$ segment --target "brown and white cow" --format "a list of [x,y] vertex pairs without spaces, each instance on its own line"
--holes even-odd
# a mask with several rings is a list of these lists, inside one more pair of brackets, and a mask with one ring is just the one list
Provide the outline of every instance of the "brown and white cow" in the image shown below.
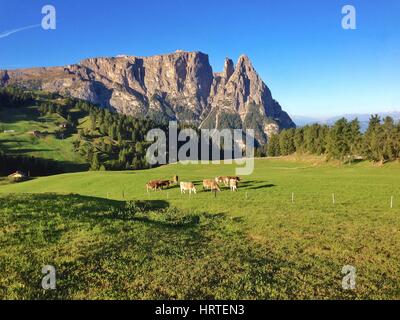
[[171,181],[167,180],[151,180],[145,185],[147,190],[147,191],[152,190],[160,190],[164,188],[164,187],[168,187],[171,185]]
[[221,190],[218,184],[215,180],[209,179],[205,179],[207,180],[203,180],[203,190],[220,191],[222,191]]
[[238,182],[242,181],[241,180],[240,177],[236,176],[228,176],[229,179],[233,179],[237,181]]
[[180,182],[180,186],[181,194],[184,193],[186,192],[184,191],[189,191],[189,193],[190,195],[193,191],[196,195],[196,189],[195,185],[191,182]]
[[238,180],[236,179],[230,179],[229,182],[229,186],[231,191],[233,192],[237,191],[238,184]]
[[167,187],[168,188],[172,183],[173,185],[173,182],[169,180],[159,180],[158,183],[159,184],[161,188]]
[[216,177],[215,180],[218,184],[224,184],[225,187],[229,187],[230,185],[230,180],[233,179],[237,181],[238,183],[240,180],[240,178],[236,176],[219,176],[221,177]]
[[224,184],[227,188],[229,185],[229,178],[224,176],[220,176],[215,178],[215,182],[218,184]]
[[160,186],[158,182],[156,181],[149,181],[145,186],[147,190],[148,193],[150,191],[148,190],[153,190],[153,191],[161,189],[160,188]]

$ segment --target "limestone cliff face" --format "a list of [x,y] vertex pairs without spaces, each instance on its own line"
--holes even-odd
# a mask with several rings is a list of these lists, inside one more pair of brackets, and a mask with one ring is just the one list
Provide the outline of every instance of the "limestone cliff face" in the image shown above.
[[79,64],[62,67],[38,68],[0,71],[0,86],[16,85],[32,89],[40,89],[90,101],[118,112],[139,117],[148,115],[160,119],[172,119],[206,128],[252,128],[256,130],[256,137],[261,142],[265,142],[270,132],[271,122],[279,129],[293,127],[294,123],[273,98],[270,91],[256,72],[247,56],[241,56],[235,67],[231,59],[226,59],[223,73],[214,73],[209,63],[208,55],[200,52],[188,52],[178,51],[174,53],[147,57],[121,56],[109,58],[94,58],[83,60]]

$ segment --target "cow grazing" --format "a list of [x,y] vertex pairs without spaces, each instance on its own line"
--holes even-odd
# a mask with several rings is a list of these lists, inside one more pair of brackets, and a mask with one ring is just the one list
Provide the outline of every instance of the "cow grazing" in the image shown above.
[[233,179],[237,181],[238,182],[242,181],[241,180],[240,177],[236,176],[228,176],[229,179]]
[[238,183],[240,180],[240,178],[236,176],[220,176],[215,178],[215,182],[218,184],[224,184],[225,187],[230,187],[230,180],[233,179],[237,181]]
[[237,190],[238,184],[238,180],[236,179],[230,179],[229,181],[229,185],[232,192],[238,191]]
[[166,187],[167,189],[172,183],[174,183],[169,180],[161,180],[159,181],[158,182],[159,186],[162,188]]
[[227,188],[229,185],[229,179],[228,177],[220,176],[221,177],[216,177],[215,180],[216,183],[219,184],[224,184]]
[[205,179],[207,180],[203,180],[203,190],[220,191],[222,191],[221,190],[218,184],[215,180],[209,179]]
[[154,190],[152,191],[159,190],[160,188],[160,186],[158,182],[156,181],[152,181],[148,182],[145,186],[147,190],[148,193],[149,191],[150,190]]
[[160,190],[166,187],[168,188],[171,184],[171,181],[167,180],[151,180],[145,185],[148,192],[150,190],[156,191],[154,190]]
[[196,195],[196,189],[195,185],[191,182],[180,182],[180,186],[181,194],[186,192],[188,190],[190,195],[193,191]]

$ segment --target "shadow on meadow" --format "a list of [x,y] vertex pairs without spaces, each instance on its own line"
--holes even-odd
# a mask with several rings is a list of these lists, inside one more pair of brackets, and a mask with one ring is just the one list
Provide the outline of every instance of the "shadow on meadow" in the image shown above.
[[94,223],[102,223],[108,220],[119,220],[127,222],[132,222],[136,221],[150,224],[161,227],[179,228],[188,227],[192,227],[200,222],[200,216],[195,214],[191,214],[170,206],[169,202],[162,200],[146,200],[128,201],[110,200],[110,199],[72,194],[63,195],[50,193],[44,194],[26,195],[10,195],[7,197],[0,198],[2,205],[13,211],[13,215],[20,218],[28,218],[32,220],[43,218],[43,214],[46,216],[56,216],[60,215],[66,218],[73,219],[80,219]]
[[[171,207],[167,201],[157,200],[126,202],[71,194],[67,195],[46,194],[32,195],[26,194],[0,197],[0,222],[7,226],[0,238],[3,247],[0,252],[6,256],[0,263],[0,273],[8,275],[0,286],[0,295],[12,299],[102,299],[214,299],[267,297],[270,284],[275,282],[274,271],[279,263],[257,245],[251,244],[237,226],[240,221],[227,218],[224,214],[194,214]],[[40,282],[43,276],[40,271],[44,264],[51,264],[56,267],[58,274],[57,290],[44,292],[41,288]],[[265,284],[263,289],[258,287],[261,283]]]
[[[166,200],[131,201],[127,202],[72,194],[64,195],[52,194],[0,196],[0,221],[5,227],[0,236],[0,254],[5,258],[0,261],[0,274],[7,275],[0,284],[0,296],[10,299],[266,299],[310,297],[313,293],[300,291],[302,270],[298,270],[294,264],[273,252],[270,248],[252,241],[241,229],[242,218],[230,218],[221,213],[211,214],[186,212],[171,206]],[[57,271],[57,290],[45,291],[41,289],[42,267],[47,264],[54,265]],[[326,286],[329,293],[332,287]]]
[[241,181],[239,184],[239,188],[242,188],[250,190],[262,189],[267,188],[271,188],[277,186],[274,184],[268,183],[264,181],[254,180],[244,180],[246,181]]
[[[274,184],[268,183],[264,181],[254,180],[241,180],[238,185],[238,189],[243,189],[252,190],[269,188],[276,187],[276,185]],[[201,180],[196,180],[192,181],[198,189],[198,192],[212,192],[209,190],[204,190],[203,187],[203,181]],[[222,183],[219,184],[221,190],[225,190],[229,189],[229,187]],[[179,188],[179,184],[173,187],[174,188]]]
[[11,153],[8,155],[0,155],[0,162],[2,162],[2,166],[0,166],[0,176],[7,176],[16,171],[21,171],[27,174],[30,173],[31,177],[40,177],[64,173],[86,171],[90,165],[83,163],[78,163],[62,160],[53,160],[40,157],[34,157],[30,155],[30,152],[36,152],[49,151],[44,149],[20,149],[15,152],[11,149],[3,148]]

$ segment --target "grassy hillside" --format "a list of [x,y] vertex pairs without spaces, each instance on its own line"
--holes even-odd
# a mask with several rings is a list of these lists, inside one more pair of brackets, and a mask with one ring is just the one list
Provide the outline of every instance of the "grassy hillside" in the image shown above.
[[113,112],[82,100],[74,99],[40,91],[27,91],[12,87],[0,88],[0,157],[3,157],[3,165],[0,169],[0,176],[6,176],[18,170],[32,173],[32,176],[45,176],[56,173],[84,171],[88,169],[95,170],[112,170],[141,169],[150,167],[145,158],[147,148],[150,143],[144,140],[148,132],[155,127],[164,128],[165,126],[149,118],[138,118]]
[[[166,178],[178,174],[182,181],[195,181],[198,186],[202,179],[227,174],[234,174],[234,167],[226,165],[171,165],[151,170],[124,172],[86,172],[47,177],[13,185],[0,185],[1,217],[5,230],[2,234],[1,287],[5,296],[94,298],[98,297],[117,298],[135,297],[148,298],[400,298],[400,254],[398,248],[400,241],[400,167],[396,162],[383,167],[377,167],[364,163],[348,166],[314,164],[307,162],[275,160],[256,160],[254,175],[244,178],[237,194],[226,190],[216,195],[199,191],[197,195],[181,195],[177,187],[147,194],[143,186],[149,179]],[[41,276],[39,266],[49,260],[60,269],[60,290],[44,296],[34,279]],[[357,267],[357,290],[351,292],[341,289],[342,268],[345,264]],[[140,210],[136,206],[126,215],[124,210],[127,200],[146,200],[145,210],[134,217],[129,215]],[[171,208],[161,211],[152,208],[155,204]],[[169,226],[175,221],[185,221],[177,228]],[[26,193],[50,193],[58,195],[26,195]],[[394,208],[390,208],[390,196],[394,196]],[[24,276],[25,271],[38,276],[33,277]],[[332,192],[335,196],[335,204],[332,203]],[[27,258],[28,251],[33,259]]]
[[[79,154],[75,152],[72,143],[76,138],[76,134],[60,139],[55,136],[55,133],[58,128],[57,123],[61,123],[67,120],[55,113],[50,115],[41,116],[36,106],[26,106],[28,107],[8,108],[0,110],[0,149],[4,150],[7,154],[17,155],[32,156],[39,158],[58,161],[62,163],[66,171],[73,171],[85,169],[85,161]],[[38,131],[46,134],[41,137],[35,137],[31,132]],[[85,126],[86,118],[80,119],[80,126]]]

